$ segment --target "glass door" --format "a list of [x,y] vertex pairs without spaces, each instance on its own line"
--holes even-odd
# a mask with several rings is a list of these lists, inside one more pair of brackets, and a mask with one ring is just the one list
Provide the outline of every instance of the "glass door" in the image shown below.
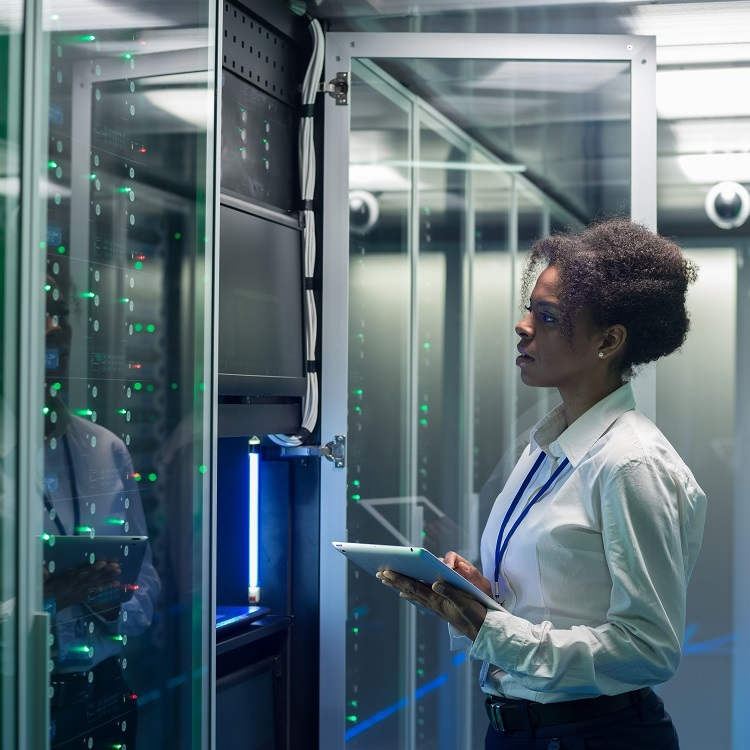
[[[349,81],[348,104],[326,101],[322,434],[347,434],[347,474],[326,466],[322,468],[321,579],[321,684],[320,747],[470,749],[482,745],[486,725],[475,665],[461,652],[452,652],[444,623],[405,604],[376,581],[347,564],[328,544],[332,540],[424,546],[439,555],[452,548],[477,561],[480,535],[490,507],[528,439],[529,428],[556,403],[556,392],[525,387],[516,375],[513,326],[521,314],[520,284],[524,257],[535,240],[554,231],[579,228],[602,214],[627,214],[653,228],[655,221],[654,43],[647,38],[509,35],[339,34],[327,36],[326,81],[345,73]],[[635,385],[647,414],[653,403],[653,374],[647,371]]]
[[33,100],[25,115],[31,138],[27,160],[36,188],[28,205],[28,284],[21,307],[29,331],[19,371],[27,386],[28,421],[20,423],[28,446],[27,529],[19,538],[28,551],[30,603],[46,633],[32,632],[34,658],[43,660],[41,673],[30,679],[30,708],[39,718],[40,740],[24,747],[137,749],[208,746],[209,653],[213,623],[210,604],[209,529],[210,430],[215,31],[216,4],[210,0],[162,3],[146,8],[141,2],[29,2],[27,44],[37,52],[29,77]]

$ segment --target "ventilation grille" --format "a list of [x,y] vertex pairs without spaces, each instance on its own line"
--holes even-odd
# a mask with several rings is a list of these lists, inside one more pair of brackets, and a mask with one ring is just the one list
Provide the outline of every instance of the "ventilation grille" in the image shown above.
[[295,51],[288,39],[280,35],[234,4],[225,2],[223,20],[223,67],[274,97],[293,106],[299,105],[299,95],[294,67]]

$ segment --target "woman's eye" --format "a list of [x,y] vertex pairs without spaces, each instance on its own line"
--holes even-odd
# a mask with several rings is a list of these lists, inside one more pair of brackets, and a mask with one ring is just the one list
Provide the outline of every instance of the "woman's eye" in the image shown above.
[[542,318],[545,323],[552,323],[556,322],[555,318],[545,313],[541,313]]

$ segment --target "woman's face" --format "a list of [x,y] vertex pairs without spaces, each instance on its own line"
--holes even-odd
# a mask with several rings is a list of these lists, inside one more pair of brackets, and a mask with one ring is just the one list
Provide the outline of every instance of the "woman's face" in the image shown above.
[[557,269],[551,265],[541,273],[531,294],[530,312],[516,324],[515,331],[521,338],[517,349],[523,354],[517,358],[516,363],[520,368],[522,381],[528,385],[540,387],[563,387],[579,383],[590,375],[597,366],[597,351],[602,342],[601,332],[594,327],[588,314],[581,310],[573,319],[573,336],[571,340],[564,335],[561,329],[561,310],[559,306],[559,279]]

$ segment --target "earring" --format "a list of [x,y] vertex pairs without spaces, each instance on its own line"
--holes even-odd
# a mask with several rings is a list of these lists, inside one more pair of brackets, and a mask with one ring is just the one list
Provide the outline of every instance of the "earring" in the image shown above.
[[598,354],[598,356],[600,359],[604,359],[605,355],[602,351],[599,351]]

